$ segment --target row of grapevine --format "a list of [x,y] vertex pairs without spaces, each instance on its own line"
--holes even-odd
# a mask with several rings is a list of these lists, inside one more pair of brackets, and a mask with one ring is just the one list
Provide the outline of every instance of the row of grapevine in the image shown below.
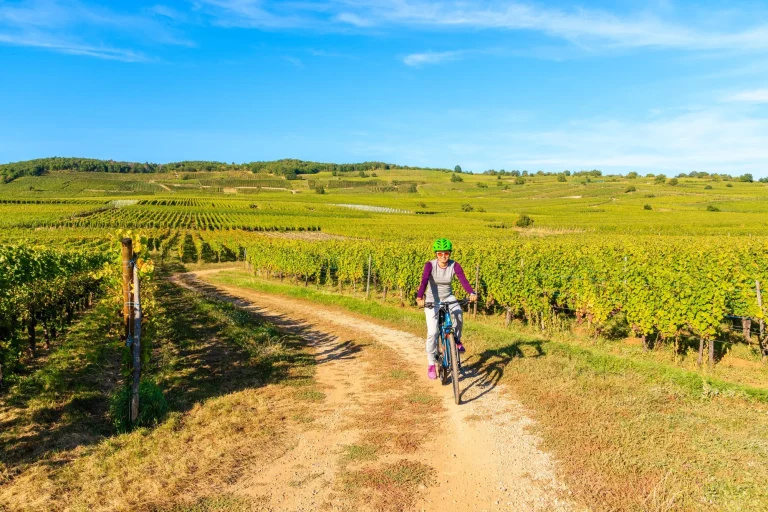
[[319,230],[318,226],[302,223],[308,219],[278,218],[248,211],[237,211],[219,212],[207,210],[194,211],[166,208],[154,210],[131,206],[123,208],[106,208],[82,213],[78,215],[46,221],[36,220],[20,227],[61,227],[81,229],[90,228],[190,229],[199,230],[229,230],[236,229],[248,231],[314,231]]
[[[688,238],[666,239],[616,236],[607,238],[548,238],[462,244],[454,251],[454,259],[461,262],[471,280],[479,266],[482,298],[486,304],[500,306],[539,324],[566,310],[588,321],[598,331],[615,314],[623,312],[635,333],[641,336],[652,334],[667,338],[689,332],[704,339],[714,338],[726,315],[735,315],[760,319],[766,314],[758,305],[755,287],[757,281],[768,284],[768,239],[752,238],[737,245],[725,245],[716,239]],[[400,289],[407,299],[413,299],[424,262],[432,257],[428,243],[355,240],[336,240],[318,241],[257,236],[243,234],[224,237],[212,233],[203,235],[204,240],[225,245],[235,254],[247,253],[248,261],[259,271],[336,284],[360,282],[366,276],[368,256],[372,257],[374,278],[379,288]]]
[[11,245],[0,248],[0,268],[4,269],[0,275],[0,383],[18,368],[26,338],[32,356],[36,354],[36,331],[41,324],[46,343],[71,321],[75,310],[81,309],[99,288],[101,280],[100,270],[107,259],[103,252],[79,249],[69,250],[57,250],[41,248],[31,248],[26,245]]

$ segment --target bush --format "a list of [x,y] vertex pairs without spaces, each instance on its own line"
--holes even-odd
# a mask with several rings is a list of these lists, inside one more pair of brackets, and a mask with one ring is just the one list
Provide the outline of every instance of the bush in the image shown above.
[[727,182],[726,187],[733,187],[733,184],[732,183],[728,183]]
[[566,176],[563,174],[559,174],[557,178],[557,182],[567,182]]
[[637,179],[638,177],[638,173],[633,171],[633,172],[628,173],[627,178],[630,179]]
[[667,184],[671,186],[675,186],[679,184],[679,182],[677,178],[672,178],[667,181]]
[[477,211],[483,213],[487,211],[482,207],[478,207]]
[[451,182],[463,182],[463,178],[457,174],[456,173],[452,173],[451,178]]
[[645,209],[643,210],[652,210],[652,206],[649,204],[645,204],[643,208]]
[[525,183],[525,179],[521,177],[516,177],[514,181],[514,184],[517,185],[524,185]]
[[707,185],[703,188],[706,190],[710,190],[714,188],[710,185]]
[[526,214],[521,214],[516,222],[516,226],[518,227],[525,228],[531,226],[534,222],[532,218]]
[[128,432],[132,427],[152,427],[157,425],[165,416],[168,411],[168,405],[159,386],[152,381],[147,380],[140,382],[139,391],[139,417],[134,425],[130,425],[128,414],[131,397],[131,390],[129,386],[123,386],[111,397],[110,402],[109,415],[112,423],[118,433]]
[[474,208],[469,204],[462,204],[461,208],[463,212],[470,212],[474,211]]
[[323,186],[319,186],[315,188],[315,192],[318,194],[324,194],[326,193],[324,188]]
[[636,188],[634,185],[630,185],[625,189],[625,193],[629,193],[636,192],[637,189]]
[[488,188],[488,185],[485,183],[478,183],[475,185],[479,188]]
[[713,205],[708,205],[706,209],[707,211],[714,212],[719,212],[720,210],[719,208]]
[[654,181],[658,184],[663,183],[666,181],[666,177],[664,174],[660,174],[656,176]]

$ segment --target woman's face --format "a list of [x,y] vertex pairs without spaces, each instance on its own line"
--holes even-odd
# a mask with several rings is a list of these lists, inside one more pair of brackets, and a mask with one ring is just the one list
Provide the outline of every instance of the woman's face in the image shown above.
[[450,251],[437,251],[436,254],[438,262],[442,265],[446,265],[449,260],[451,254]]

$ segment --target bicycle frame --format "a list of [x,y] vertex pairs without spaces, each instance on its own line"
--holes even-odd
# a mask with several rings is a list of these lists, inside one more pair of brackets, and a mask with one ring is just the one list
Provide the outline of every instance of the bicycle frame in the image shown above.
[[[450,312],[449,305],[441,304],[438,314],[438,321],[439,329],[438,333],[439,337],[438,343],[436,348],[438,352],[436,358],[443,370],[447,372],[451,368],[450,351],[446,341],[449,334],[455,336],[452,319]],[[460,366],[460,356],[458,362]]]

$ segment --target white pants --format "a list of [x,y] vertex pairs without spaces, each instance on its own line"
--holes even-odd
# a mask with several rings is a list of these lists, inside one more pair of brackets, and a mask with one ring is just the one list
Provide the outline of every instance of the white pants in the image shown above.
[[[427,326],[426,351],[429,365],[436,365],[435,354],[438,337],[438,318],[439,308],[437,305],[431,309],[427,308],[424,309],[425,313]],[[463,313],[461,307],[457,302],[450,306],[450,309],[455,336],[455,342],[460,342],[463,323]],[[455,296],[449,296],[444,302],[452,302],[456,301]]]

